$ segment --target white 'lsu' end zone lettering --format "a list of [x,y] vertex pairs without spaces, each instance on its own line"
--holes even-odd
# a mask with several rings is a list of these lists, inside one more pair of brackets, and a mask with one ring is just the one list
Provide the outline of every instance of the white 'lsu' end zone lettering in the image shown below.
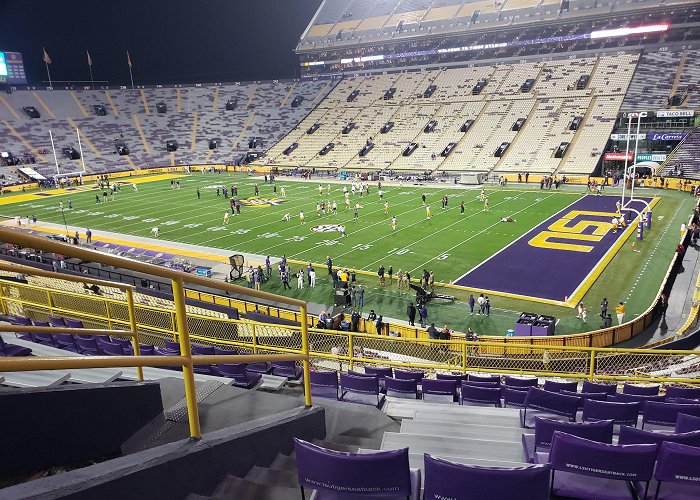
[[[530,246],[548,249],[571,251],[586,253],[590,252],[595,246],[591,245],[548,241],[552,238],[574,240],[581,242],[599,242],[612,227],[612,222],[584,219],[574,223],[573,219],[580,216],[592,216],[610,218],[618,216],[612,212],[605,212],[572,210],[549,226],[547,231],[541,232],[527,242]],[[593,234],[583,234],[589,226],[594,228]]]

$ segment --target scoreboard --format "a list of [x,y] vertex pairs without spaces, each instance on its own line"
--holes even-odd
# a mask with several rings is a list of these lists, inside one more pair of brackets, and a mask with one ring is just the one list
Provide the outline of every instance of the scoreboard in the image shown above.
[[26,84],[27,82],[21,53],[13,52],[4,52],[0,51],[0,83],[15,84]]

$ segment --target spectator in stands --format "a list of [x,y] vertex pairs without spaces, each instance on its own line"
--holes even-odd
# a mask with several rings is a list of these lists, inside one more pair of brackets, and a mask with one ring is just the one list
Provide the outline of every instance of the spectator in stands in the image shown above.
[[409,324],[411,326],[415,326],[415,323],[416,309],[412,302],[408,305],[407,310],[407,312]]
[[341,324],[345,319],[343,313],[342,313],[332,319],[331,328],[333,330],[337,330],[337,331],[341,330]]
[[428,334],[430,339],[433,340],[439,339],[439,335],[434,323],[431,323],[431,324],[427,329]]
[[374,310],[372,309],[371,309],[367,319],[369,321],[374,323],[376,321],[377,317],[377,316]]
[[360,313],[356,310],[354,310],[351,316],[352,330],[354,332],[358,332],[359,330],[359,322],[361,317]]
[[419,311],[419,315],[420,323],[422,328],[425,328],[427,319],[428,317],[428,312],[427,308],[425,304],[423,304],[422,306],[421,304]]
[[383,322],[383,316],[379,315],[377,319],[375,324],[378,336],[379,334],[380,336],[383,332],[384,323]]
[[446,324],[443,329],[439,332],[439,339],[442,340],[450,340],[451,331]]

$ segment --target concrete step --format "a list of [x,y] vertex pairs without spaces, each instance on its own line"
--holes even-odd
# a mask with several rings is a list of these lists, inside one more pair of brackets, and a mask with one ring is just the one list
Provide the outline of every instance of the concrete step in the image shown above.
[[414,414],[414,420],[440,422],[454,424],[464,424],[485,425],[499,427],[520,428],[520,418],[519,413],[498,415],[486,415],[475,413],[458,414],[447,412],[439,412],[431,410],[416,410]]
[[[403,419],[401,426],[401,433],[430,435],[435,436],[498,441],[506,442],[521,443],[521,439],[524,429],[517,427],[502,427],[482,425],[467,424],[455,424],[445,425],[431,421]],[[530,429],[530,433],[534,432]]]
[[281,454],[278,454],[268,468],[283,471],[295,471],[296,473],[297,467],[296,461],[293,457]]
[[373,438],[350,436],[342,434],[337,434],[330,436],[328,440],[336,443],[367,448],[378,448],[381,443],[381,438]]
[[350,452],[354,453],[358,450],[360,446],[347,444],[338,443],[334,441],[326,440],[314,440],[313,443],[321,447],[337,451]]
[[254,466],[246,475],[244,479],[262,486],[270,486],[281,487],[298,488],[297,471],[283,471],[269,468],[265,468]]
[[[436,457],[451,461],[457,463],[468,465],[477,465],[487,467],[519,467],[523,465],[521,462],[513,462],[494,460],[490,460],[468,457],[441,455],[430,454]],[[423,470],[424,460],[424,453],[409,453],[409,466],[412,468],[418,468]],[[360,449],[360,453],[374,453],[378,450]]]
[[[297,500],[301,497],[299,488],[293,488],[274,486],[263,486],[244,479],[229,475],[219,484],[213,494],[209,497],[204,497],[213,500],[247,499],[266,500]],[[201,497],[196,500],[202,500]]]
[[527,463],[520,443],[433,436],[429,436],[417,434],[395,433],[385,433],[381,448],[383,450],[394,450],[408,447],[411,453],[427,453],[438,456],[465,457],[501,461]]
[[390,417],[399,419],[408,418],[413,418],[414,412],[419,409],[424,410],[431,410],[443,412],[458,413],[462,413],[467,412],[481,414],[515,414],[519,410],[512,408],[478,407],[479,406],[462,406],[456,403],[437,403],[425,402],[421,400],[407,400],[395,399],[386,402],[384,406],[383,411]]
[[20,388],[39,387],[54,387],[62,384],[70,379],[72,373],[58,370],[36,370],[38,371],[12,372],[0,373],[0,377],[4,378],[3,384],[7,386]]

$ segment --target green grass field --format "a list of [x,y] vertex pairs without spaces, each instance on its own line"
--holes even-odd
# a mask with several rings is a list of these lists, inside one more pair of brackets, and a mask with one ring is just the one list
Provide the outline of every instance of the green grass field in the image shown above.
[[[329,254],[336,265],[375,273],[379,265],[407,270],[416,278],[424,267],[435,272],[436,280],[449,283],[578,198],[585,188],[571,185],[560,191],[539,189],[535,186],[486,187],[490,209],[485,211],[479,199],[479,189],[463,189],[448,185],[439,188],[384,186],[384,200],[379,200],[376,183],[370,183],[370,196],[351,196],[351,207],[357,200],[362,206],[355,221],[352,209],[346,211],[341,184],[331,184],[330,196],[323,181],[323,195],[319,197],[318,182],[298,182],[277,178],[277,195],[270,184],[239,174],[196,174],[179,178],[182,188],[172,191],[169,180],[139,183],[137,193],[127,184],[112,202],[95,204],[96,189],[8,205],[0,207],[3,216],[36,216],[39,220],[63,224],[58,202],[72,200],[73,210],[65,210],[66,224],[91,229],[97,237],[101,230],[148,237],[153,226],[160,228],[160,239],[263,255],[283,256],[300,261],[322,263]],[[644,311],[654,297],[678,241],[678,229],[693,207],[690,196],[668,191],[654,210],[655,220],[652,232],[633,250],[628,242],[583,299],[589,309],[589,324],[583,324],[569,308],[492,296],[494,309],[490,318],[465,316],[465,303],[430,303],[430,319],[463,331],[468,325],[480,333],[503,334],[522,310],[558,316],[557,334],[594,330],[600,325],[595,315],[603,295],[611,301],[626,300],[630,316]],[[372,307],[386,316],[404,319],[406,303],[414,296],[396,290],[396,286],[379,288],[373,275],[359,277],[368,287],[365,311]],[[254,198],[254,184],[260,185],[260,199],[280,199],[271,205],[246,206],[224,226],[223,220],[230,201],[217,195],[214,186],[238,185],[239,198]],[[329,287],[286,291],[290,295],[326,305],[332,299]],[[316,205],[320,201],[336,201],[338,214],[316,216]],[[315,233],[310,228],[324,224],[345,225],[347,238],[336,231]],[[282,293],[281,286],[275,278],[265,285],[267,291]],[[429,221],[420,198],[425,193],[433,215]],[[444,194],[449,195],[449,209],[442,211],[440,200]],[[465,301],[469,291],[446,291]],[[392,232],[390,217],[397,216],[398,228]],[[501,217],[515,217],[516,223],[501,223]],[[465,215],[460,215],[459,202],[465,201]],[[299,211],[305,212],[306,224],[300,224]],[[281,200],[280,187],[286,189],[286,199]],[[389,203],[389,215],[384,214],[384,201]],[[290,221],[282,220],[286,212],[292,216]],[[202,199],[197,199],[196,188],[200,189]],[[325,278],[325,268],[318,275]]]

